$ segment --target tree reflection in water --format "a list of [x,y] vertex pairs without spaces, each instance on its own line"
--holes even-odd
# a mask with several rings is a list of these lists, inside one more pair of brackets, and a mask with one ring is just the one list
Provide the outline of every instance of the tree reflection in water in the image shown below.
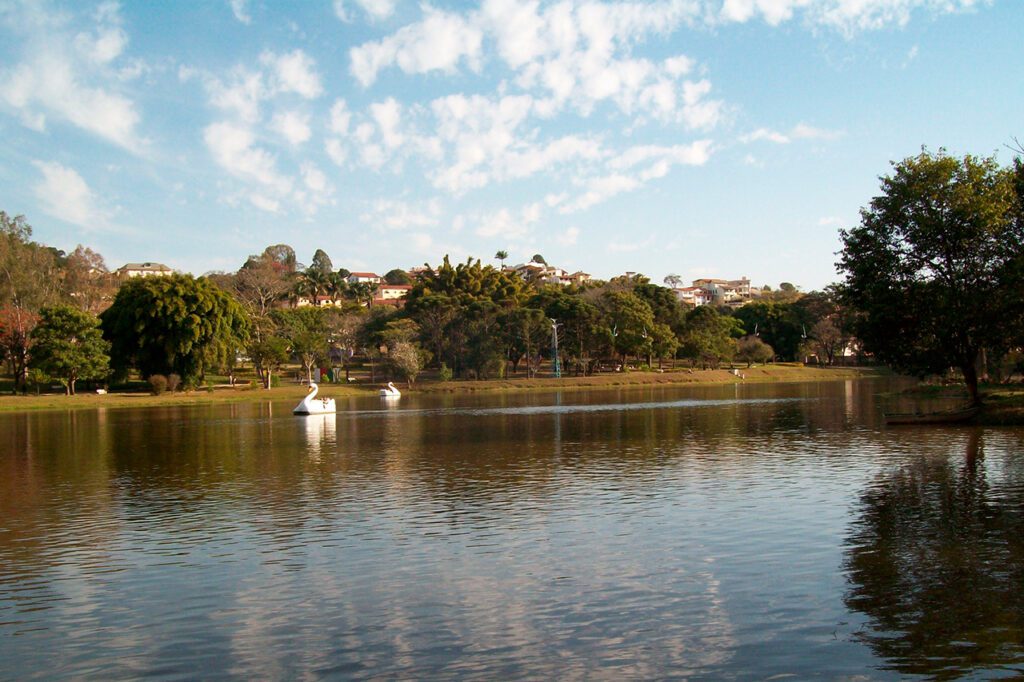
[[851,586],[844,599],[849,608],[869,616],[866,627],[857,636],[893,669],[903,674],[925,674],[941,679],[979,671],[1024,672],[1024,493],[1020,484],[1024,471],[1024,458],[1008,457],[1003,468],[986,465],[981,430],[974,430],[967,436],[966,456],[923,456],[879,478],[861,497],[861,507],[847,543],[845,567]]

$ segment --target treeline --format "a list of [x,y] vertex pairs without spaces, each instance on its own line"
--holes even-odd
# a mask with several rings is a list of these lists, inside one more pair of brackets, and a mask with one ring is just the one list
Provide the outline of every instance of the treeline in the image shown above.
[[270,388],[284,365],[298,362],[309,379],[315,368],[327,366],[348,372],[355,361],[369,366],[372,381],[380,376],[413,382],[425,367],[435,367],[442,378],[495,378],[511,374],[536,376],[545,362],[568,374],[587,375],[603,368],[655,368],[676,360],[707,369],[732,361],[748,363],[800,359],[812,354],[830,364],[851,344],[846,317],[830,291],[802,295],[790,286],[737,309],[703,306],[688,311],[668,287],[658,286],[642,275],[569,286],[528,283],[514,273],[472,259],[453,265],[448,259],[413,278],[397,268],[384,276],[387,283],[413,285],[402,307],[373,304],[376,285],[348,282],[349,270],[335,268],[324,250],[317,250],[308,266],[300,265],[292,248],[280,243],[248,258],[236,273],[132,278],[120,283],[109,273],[100,255],[81,246],[69,255],[33,241],[26,220],[2,213],[0,248],[0,355],[14,379],[14,391],[59,380],[73,394],[77,381],[120,382],[133,370],[143,377],[171,376],[185,387],[197,387],[209,372],[222,373],[233,382],[241,363],[250,364],[264,387]]

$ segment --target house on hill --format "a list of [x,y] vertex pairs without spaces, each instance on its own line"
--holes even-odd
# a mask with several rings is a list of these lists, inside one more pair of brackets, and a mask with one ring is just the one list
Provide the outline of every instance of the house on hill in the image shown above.
[[373,306],[391,306],[397,308],[403,307],[405,303],[405,298],[409,291],[413,288],[412,285],[394,285],[383,283],[378,286],[371,304]]
[[504,268],[504,270],[510,270],[519,276],[525,281],[547,284],[557,284],[565,286],[573,284],[582,284],[591,280],[591,274],[580,271],[571,274],[560,268],[536,262],[526,263]]
[[382,277],[376,273],[370,272],[351,272],[346,279],[347,282],[351,284],[359,283],[380,284],[382,281]]
[[161,263],[149,262],[141,263],[127,263],[113,273],[120,278],[148,277],[153,276],[166,276],[174,273],[173,269]]

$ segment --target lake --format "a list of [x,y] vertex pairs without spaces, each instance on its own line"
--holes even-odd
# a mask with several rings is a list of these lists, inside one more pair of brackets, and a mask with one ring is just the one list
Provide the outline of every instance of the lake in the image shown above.
[[573,679],[702,678],[882,679],[1020,676],[1024,666],[1024,430],[963,427],[883,427],[880,415],[891,380],[861,380],[829,383],[628,389],[596,392],[405,396],[392,406],[375,397],[339,400],[338,415],[293,418],[290,402],[0,415],[0,678],[156,679],[237,678]]

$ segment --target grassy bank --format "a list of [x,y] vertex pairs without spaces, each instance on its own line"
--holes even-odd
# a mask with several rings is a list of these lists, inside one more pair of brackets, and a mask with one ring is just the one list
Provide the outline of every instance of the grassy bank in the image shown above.
[[[777,364],[738,370],[742,376],[736,376],[728,370],[676,370],[661,372],[642,372],[604,373],[586,377],[567,377],[517,378],[479,381],[465,380],[443,382],[429,379],[417,382],[412,388],[401,387],[404,393],[465,393],[511,391],[585,390],[648,385],[706,385],[751,382],[794,382],[839,380],[879,375],[885,371],[874,368],[825,368],[807,367],[797,364]],[[146,393],[111,393],[104,395],[85,393],[73,396],[53,394],[18,396],[0,396],[0,412],[167,406],[293,399],[297,401],[307,392],[305,386],[293,383],[268,390],[242,385],[234,387],[223,385],[212,389],[156,396]],[[330,384],[322,386],[321,393],[335,398],[376,394],[381,384]]]

